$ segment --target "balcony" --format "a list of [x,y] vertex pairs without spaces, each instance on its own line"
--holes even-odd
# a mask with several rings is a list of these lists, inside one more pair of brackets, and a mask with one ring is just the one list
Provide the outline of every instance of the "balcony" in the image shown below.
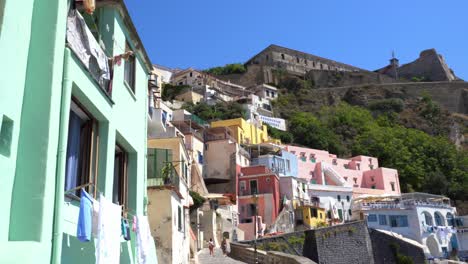
[[404,200],[398,202],[394,201],[386,202],[377,202],[361,203],[356,207],[361,210],[395,210],[393,209],[406,210],[413,209],[416,207],[426,207],[443,208],[450,209],[451,207],[450,205],[442,203],[435,203],[422,201],[412,200]]
[[[181,181],[180,177],[174,167],[169,167],[167,175],[162,172],[165,169],[162,169],[160,173],[152,174],[154,175],[149,175],[147,181],[147,186],[150,187],[164,187],[172,189],[176,191],[176,192],[180,192],[180,185]],[[155,177],[150,177],[153,176]]]
[[81,15],[77,10],[71,10],[68,15],[67,22],[66,43],[76,56],[82,63],[93,79],[106,95],[110,97],[112,87],[111,86],[112,79],[111,74],[112,70],[109,64],[109,58],[101,47],[93,34],[88,27],[85,21]]

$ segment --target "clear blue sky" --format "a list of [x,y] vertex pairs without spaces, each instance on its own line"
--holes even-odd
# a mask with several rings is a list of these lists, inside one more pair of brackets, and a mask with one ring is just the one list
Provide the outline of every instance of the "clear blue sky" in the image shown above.
[[459,77],[468,80],[468,0],[396,0],[392,1],[370,0],[239,0],[235,1],[219,0],[184,1],[180,0],[125,0],[138,31],[152,62],[170,67],[186,68],[191,66],[200,69],[236,62],[244,62],[270,44],[276,44],[299,50],[371,70],[386,66],[393,49],[402,64],[417,58],[421,50],[434,48],[445,57],[446,61]]

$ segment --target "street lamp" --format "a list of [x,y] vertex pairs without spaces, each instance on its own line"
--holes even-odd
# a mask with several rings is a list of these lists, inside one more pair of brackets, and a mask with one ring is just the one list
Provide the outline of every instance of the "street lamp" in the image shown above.
[[258,198],[256,192],[256,190],[253,194],[254,210],[254,263],[256,264],[258,263],[257,254],[257,206]]

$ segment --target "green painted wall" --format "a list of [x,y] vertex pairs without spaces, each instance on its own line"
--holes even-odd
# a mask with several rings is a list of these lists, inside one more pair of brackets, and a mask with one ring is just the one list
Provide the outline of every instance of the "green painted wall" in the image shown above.
[[[0,141],[0,170],[2,181],[0,188],[0,245],[1,251],[10,254],[0,254],[0,263],[50,263],[52,259],[53,238],[61,239],[56,245],[59,250],[58,263],[93,263],[95,259],[95,242],[83,243],[75,238],[78,215],[78,202],[68,200],[59,195],[59,204],[55,204],[57,181],[63,180],[65,160],[58,158],[64,153],[59,142],[66,142],[68,136],[66,131],[59,131],[63,124],[68,124],[69,112],[65,110],[61,116],[61,107],[70,107],[71,94],[99,121],[99,151],[98,188],[106,197],[111,198],[113,182],[115,145],[117,141],[129,154],[129,205],[131,214],[141,214],[145,212],[146,188],[146,135],[147,113],[147,73],[142,60],[138,58],[136,66],[136,90],[134,94],[123,82],[124,64],[115,67],[112,99],[107,98],[72,52],[65,47],[66,19],[69,1],[15,0],[6,0],[0,25],[0,54],[6,63],[0,64],[0,120],[12,120],[13,127],[7,151],[3,151],[5,143]],[[102,42],[106,45],[106,53],[110,56],[123,53],[126,39],[133,45],[118,10],[107,7],[99,11]],[[135,234],[132,233],[132,241],[121,243],[121,263],[135,263]],[[60,212],[57,222],[61,230],[54,235],[54,212]],[[157,263],[155,250],[152,263]],[[68,60],[69,67],[63,67]],[[66,93],[67,89],[71,89],[71,93]],[[64,136],[59,141],[61,132]]]

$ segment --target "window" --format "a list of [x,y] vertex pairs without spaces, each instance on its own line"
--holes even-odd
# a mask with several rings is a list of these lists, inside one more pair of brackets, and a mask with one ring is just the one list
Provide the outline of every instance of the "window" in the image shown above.
[[376,187],[377,186],[373,185],[372,184],[371,189],[376,189]]
[[269,56],[267,54],[266,56],[266,61],[270,60],[269,59]]
[[446,215],[447,223],[447,225],[452,226],[454,227],[455,225],[454,218],[453,213],[452,215],[449,211]]
[[350,209],[348,209],[348,212],[349,216],[352,216],[352,210]]
[[178,215],[177,219],[178,227],[178,231],[182,231],[182,210],[181,206],[178,206]]
[[370,222],[377,222],[377,215],[373,214],[369,214],[367,219],[369,223]]
[[435,221],[437,226],[445,226],[445,223],[444,218],[440,212],[435,212],[434,215]]
[[393,227],[408,227],[408,220],[406,215],[391,215],[389,216],[390,226]]
[[338,209],[338,213],[340,220],[343,220],[343,210],[342,209]]
[[357,169],[360,170],[360,163],[355,164],[357,165]]
[[251,194],[258,194],[257,184],[257,180],[251,180],[250,183],[250,190]]
[[375,177],[372,176],[371,179],[372,183],[373,182],[375,181]]
[[395,191],[395,183],[393,182],[390,183],[391,187],[391,190],[394,191]]
[[354,184],[357,184],[357,178],[353,178]]
[[286,160],[286,170],[289,171],[290,171],[290,160]]
[[310,174],[312,178],[315,178],[315,174],[314,171],[310,171]]
[[350,196],[348,194],[346,197],[347,202],[350,202]]
[[256,214],[256,208],[255,204],[249,204],[249,212],[248,216],[255,216]]
[[428,225],[433,225],[433,219],[431,215],[430,213],[429,215],[429,213],[425,211],[425,212],[422,213],[424,217],[425,224]]
[[315,69],[316,64],[315,61],[312,61],[312,64]]
[[339,195],[337,195],[337,200],[340,201],[341,201],[341,196]]
[[64,185],[65,191],[70,191],[71,194],[73,189],[75,195],[79,195],[80,188],[76,188],[86,184],[85,188],[92,196],[95,192],[95,186],[98,155],[97,150],[98,139],[97,134],[98,125],[95,119],[83,108],[74,100],[72,100],[71,105],[68,132],[68,137],[66,159],[65,186]]
[[318,213],[316,208],[310,208],[311,217],[317,218],[318,217]]
[[204,162],[202,153],[200,151],[196,151],[198,152],[198,162],[199,164],[203,164],[203,162]]
[[116,204],[123,205],[124,210],[128,207],[128,175],[127,171],[128,163],[128,156],[126,152],[118,145],[116,145],[115,152],[114,174],[113,189],[113,194],[112,201]]
[[[125,83],[129,86],[133,93],[135,93],[135,56],[131,54],[125,62],[124,69],[124,79]],[[131,51],[131,49],[127,41],[126,46],[126,52]]]
[[245,190],[246,188],[246,186],[245,181],[240,181],[240,190]]
[[192,77],[193,77],[193,72],[190,72],[189,76]]
[[299,63],[300,63],[300,61],[299,57],[296,57],[296,62]]
[[379,217],[379,225],[387,225],[387,219],[386,215],[381,215],[377,216]]
[[333,159],[332,162],[333,165],[337,165],[337,159]]
[[285,60],[285,55],[283,54],[281,54],[281,59],[284,60]]
[[307,59],[304,59],[304,64],[307,65],[308,65],[308,63]]
[[271,179],[270,181],[270,178],[266,178],[266,182],[269,183],[270,183]]

